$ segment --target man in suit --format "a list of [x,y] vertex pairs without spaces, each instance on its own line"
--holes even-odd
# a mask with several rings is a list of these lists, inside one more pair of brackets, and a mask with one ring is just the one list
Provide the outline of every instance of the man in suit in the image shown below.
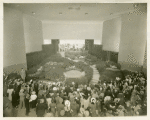
[[25,99],[25,102],[26,114],[28,117],[30,109],[29,105],[30,107],[29,102],[30,96],[27,92]]
[[36,111],[37,117],[44,117],[45,113],[45,111],[46,111],[48,107],[46,103],[44,103],[44,99],[40,99],[40,103],[38,105],[37,103]]

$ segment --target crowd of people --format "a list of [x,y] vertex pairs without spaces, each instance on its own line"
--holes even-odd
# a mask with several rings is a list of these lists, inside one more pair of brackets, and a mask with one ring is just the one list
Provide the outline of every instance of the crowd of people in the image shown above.
[[[9,101],[12,105],[12,109],[25,109],[26,116],[28,116],[32,108],[38,117],[94,117],[109,116],[107,117],[116,116],[132,116],[147,115],[147,81],[142,72],[133,72],[132,74],[125,76],[125,79],[123,80],[116,76],[116,80],[108,82],[106,81],[100,81],[96,84],[78,85],[77,83],[73,82],[69,85],[64,82],[33,80],[32,79],[28,82],[24,82],[21,78],[19,79],[6,79],[7,89],[7,96]],[[13,116],[10,111],[9,105],[7,103],[4,107],[4,117],[11,117]]]

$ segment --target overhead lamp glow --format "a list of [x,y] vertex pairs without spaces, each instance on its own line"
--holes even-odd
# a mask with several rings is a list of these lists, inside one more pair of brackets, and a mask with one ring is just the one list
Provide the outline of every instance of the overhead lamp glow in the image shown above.
[[35,12],[32,12],[33,15],[35,15]]
[[59,15],[62,15],[62,12],[60,12]]

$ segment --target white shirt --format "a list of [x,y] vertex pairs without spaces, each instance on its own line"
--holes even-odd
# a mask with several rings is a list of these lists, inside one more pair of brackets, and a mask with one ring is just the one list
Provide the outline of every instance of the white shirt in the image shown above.
[[30,100],[31,101],[35,100],[37,97],[36,95],[31,95]]
[[53,99],[50,98],[45,99],[47,100],[48,106],[49,107],[50,107],[51,101]]
[[13,89],[8,89],[7,92],[9,95],[8,99],[11,101],[12,101],[12,95]]

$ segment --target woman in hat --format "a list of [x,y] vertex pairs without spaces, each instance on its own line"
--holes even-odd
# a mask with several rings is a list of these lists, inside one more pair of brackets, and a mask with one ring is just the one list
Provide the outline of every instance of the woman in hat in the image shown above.
[[30,103],[31,107],[32,108],[36,108],[37,100],[37,96],[35,91],[32,91],[30,99],[31,105]]
[[92,117],[96,117],[96,99],[95,98],[91,98],[91,102],[89,108],[90,106],[90,110]]
[[70,106],[70,102],[71,101],[67,100],[65,102],[65,108],[64,106],[65,114],[66,117],[71,117],[70,109],[71,111]]

